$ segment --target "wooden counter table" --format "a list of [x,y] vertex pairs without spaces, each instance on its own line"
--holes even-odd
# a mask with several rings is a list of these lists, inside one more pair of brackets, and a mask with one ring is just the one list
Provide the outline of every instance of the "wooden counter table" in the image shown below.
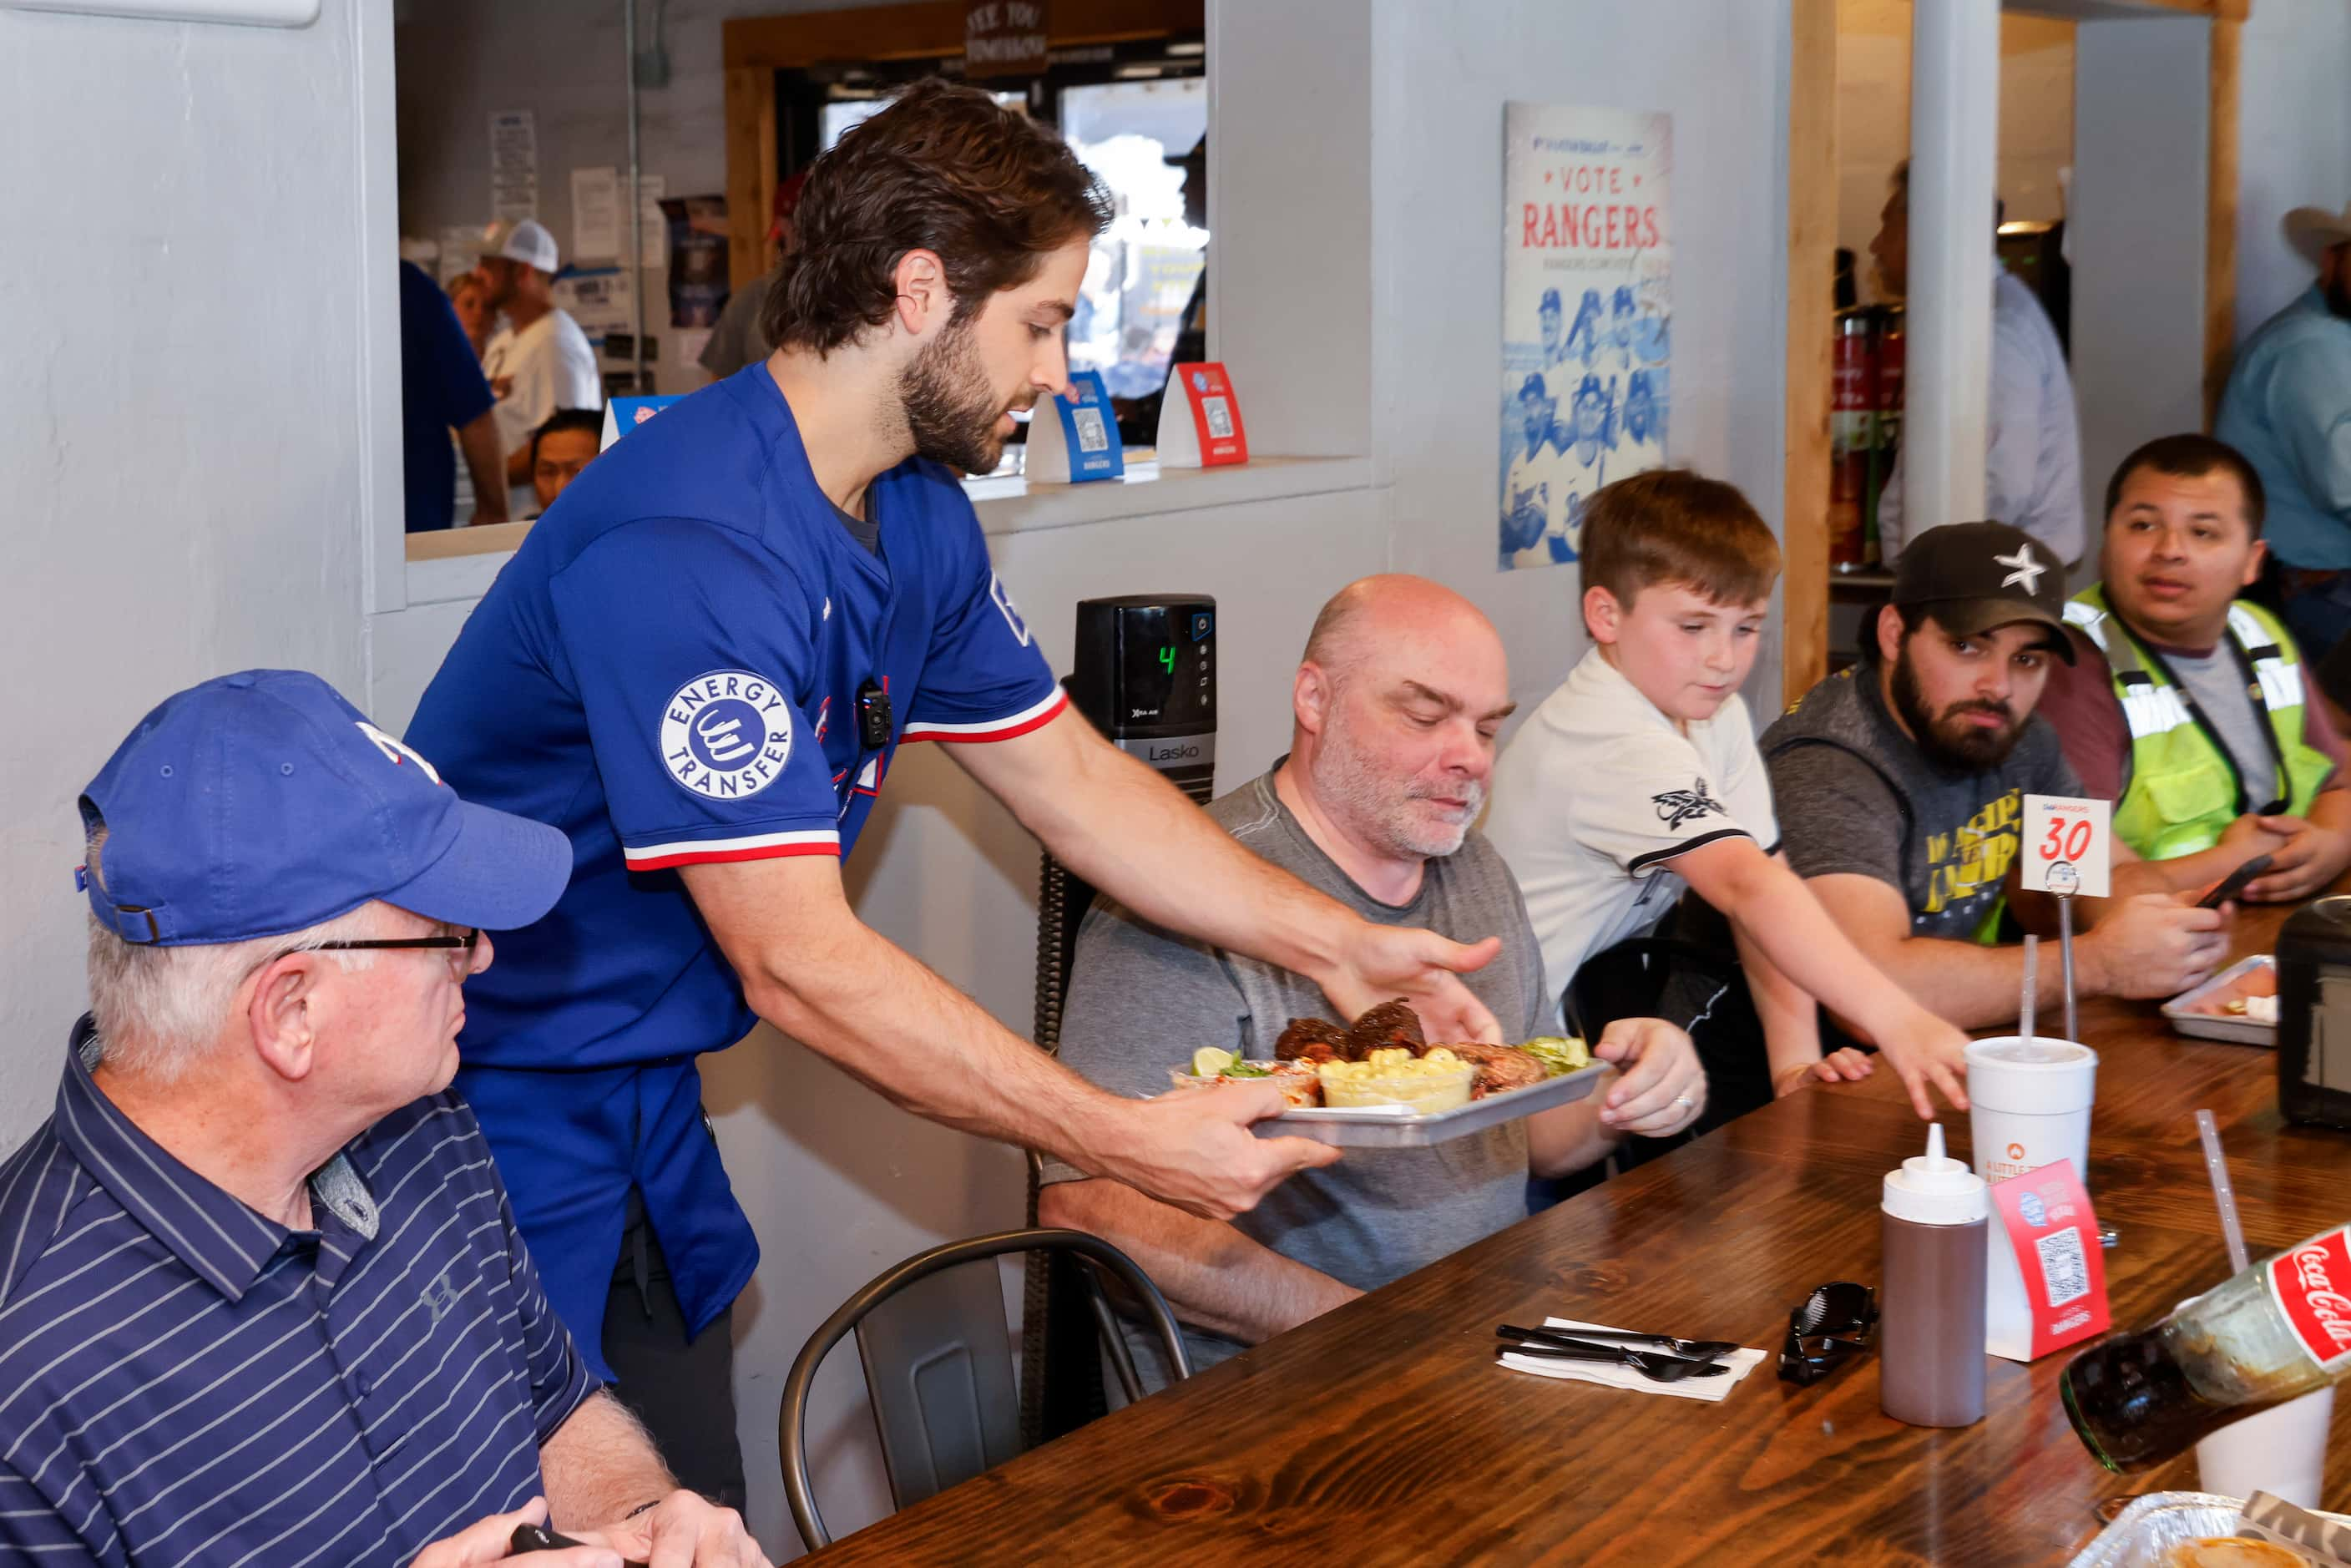
[[[1880,1414],[1876,1354],[1803,1390],[1772,1375],[1789,1310],[1819,1283],[1842,1278],[1880,1283],[1878,1198],[1883,1174],[1922,1148],[1924,1130],[1884,1066],[1865,1083],[1810,1088],[1192,1379],[843,1540],[821,1556],[827,1563],[1886,1563],[2003,1565],[2061,1563],[2097,1531],[2096,1504],[2122,1493],[2195,1487],[2193,1457],[2126,1479],[2099,1469],[2070,1429],[2056,1387],[2067,1351],[2030,1366],[1991,1361],[1985,1420],[1957,1431],[1905,1427]],[[2102,1222],[2121,1233],[2105,1261],[2116,1326],[2145,1321],[2228,1274],[2192,1113],[2209,1106],[2220,1120],[2250,1248],[2271,1252],[2351,1216],[2351,1135],[2284,1125],[2276,1110],[2273,1052],[2176,1038],[2147,1003],[2084,1005],[2083,1034],[2101,1054],[2089,1183]],[[1774,1353],[1719,1405],[1520,1375],[1494,1364],[1492,1329],[1549,1313],[1740,1343]],[[2351,1497],[2349,1398],[2339,1404],[2326,1500]],[[2239,953],[2267,950],[2283,912],[2240,915]],[[1967,1154],[1964,1115],[1950,1118],[1954,1155]]]

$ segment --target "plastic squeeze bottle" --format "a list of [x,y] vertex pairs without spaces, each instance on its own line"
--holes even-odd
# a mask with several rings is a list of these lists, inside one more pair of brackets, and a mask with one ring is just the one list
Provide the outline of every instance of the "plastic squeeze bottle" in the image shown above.
[[1885,1414],[1904,1423],[1928,1427],[1964,1427],[1979,1421],[1985,1412],[1988,1192],[1985,1184],[1964,1162],[1945,1156],[1943,1128],[1930,1124],[1925,1156],[1909,1158],[1884,1177],[1882,1204],[1881,1404]]

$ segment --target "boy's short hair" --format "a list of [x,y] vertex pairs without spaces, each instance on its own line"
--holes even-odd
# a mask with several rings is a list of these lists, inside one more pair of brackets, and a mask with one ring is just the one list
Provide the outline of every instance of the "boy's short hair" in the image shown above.
[[2162,436],[2145,444],[2124,459],[2110,480],[2105,496],[2105,518],[2110,523],[2127,481],[2143,468],[2178,478],[2202,478],[2218,470],[2230,474],[2238,482],[2252,538],[2261,538],[2265,517],[2265,490],[2258,471],[2234,446],[2199,433]]
[[1628,610],[1640,590],[1659,584],[1682,582],[1718,604],[1745,605],[1767,599],[1782,565],[1782,552],[1769,528],[1738,487],[1684,468],[1654,469],[1608,484],[1593,494],[1582,511],[1581,589],[1606,588]]

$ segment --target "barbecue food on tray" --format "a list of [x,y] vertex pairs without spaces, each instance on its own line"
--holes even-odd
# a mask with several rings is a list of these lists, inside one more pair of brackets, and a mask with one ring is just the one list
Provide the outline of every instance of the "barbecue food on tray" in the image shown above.
[[1292,1019],[1278,1039],[1274,1053],[1277,1059],[1316,1062],[1347,1059],[1348,1030],[1322,1018]]
[[1475,1064],[1479,1069],[1470,1097],[1474,1099],[1538,1084],[1549,1075],[1544,1064],[1529,1051],[1514,1047],[1487,1043],[1453,1042],[1431,1050],[1446,1050],[1457,1058]]
[[1419,1114],[1436,1114],[1460,1108],[1470,1101],[1478,1067],[1440,1046],[1417,1058],[1405,1047],[1375,1050],[1364,1061],[1325,1062],[1317,1068],[1326,1105],[1338,1107],[1402,1104]]
[[1276,1041],[1275,1054],[1278,1059],[1314,1061],[1366,1060],[1374,1050],[1404,1049],[1416,1056],[1426,1049],[1426,1038],[1416,1013],[1400,998],[1371,1008],[1349,1028],[1320,1018],[1292,1019]]
[[1414,1009],[1400,998],[1371,1008],[1348,1030],[1346,1060],[1365,1061],[1373,1050],[1406,1049],[1417,1056],[1427,1045],[1421,1022]]
[[2163,1558],[2164,1568],[2262,1568],[2266,1565],[2279,1565],[2283,1568],[2303,1568],[2304,1558],[2276,1544],[2248,1539],[2214,1537],[2174,1544]]
[[1216,1047],[1204,1047],[1195,1052],[1190,1070],[1176,1069],[1170,1071],[1171,1080],[1176,1088],[1192,1089],[1216,1086],[1226,1083],[1276,1080],[1288,1102],[1295,1107],[1314,1107],[1322,1103],[1321,1088],[1311,1063],[1295,1061],[1248,1061],[1237,1059],[1232,1052]]
[[[1313,1074],[1326,1104],[1412,1103],[1422,1114],[1457,1107],[1471,1100],[1529,1087],[1593,1064],[1583,1040],[1547,1036],[1520,1047],[1483,1042],[1427,1043],[1417,1014],[1400,998],[1370,1009],[1349,1028],[1321,1018],[1291,1019],[1278,1039],[1271,1071]],[[1258,1064],[1237,1063],[1224,1070],[1228,1076],[1262,1073]],[[1196,1058],[1195,1074],[1203,1078],[1198,1060],[1228,1054],[1206,1047]]]
[[2274,967],[2266,964],[2246,972],[2226,987],[2204,997],[2196,1003],[2191,1010],[2205,1015],[2242,1018],[2274,1025],[2278,1020],[2278,977]]

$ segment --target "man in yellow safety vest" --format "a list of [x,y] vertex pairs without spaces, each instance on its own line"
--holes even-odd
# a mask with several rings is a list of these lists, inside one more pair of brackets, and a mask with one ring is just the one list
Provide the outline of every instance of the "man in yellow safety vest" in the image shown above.
[[2289,632],[2273,612],[2238,595],[2257,579],[2264,556],[2261,478],[2233,447],[2198,434],[2151,441],[2124,460],[2108,487],[2100,562],[2103,580],[2074,597],[2064,612],[2070,628],[2104,657],[2055,667],[2043,703],[2088,792],[2114,800],[2116,835],[2149,862],[2162,862],[2175,889],[2211,883],[2256,854],[2271,854],[2271,865],[2246,891],[2253,901],[2285,902],[2312,896],[2351,865],[2351,800],[2339,771],[2346,747],[2319,704],[2309,699],[2301,656]]

